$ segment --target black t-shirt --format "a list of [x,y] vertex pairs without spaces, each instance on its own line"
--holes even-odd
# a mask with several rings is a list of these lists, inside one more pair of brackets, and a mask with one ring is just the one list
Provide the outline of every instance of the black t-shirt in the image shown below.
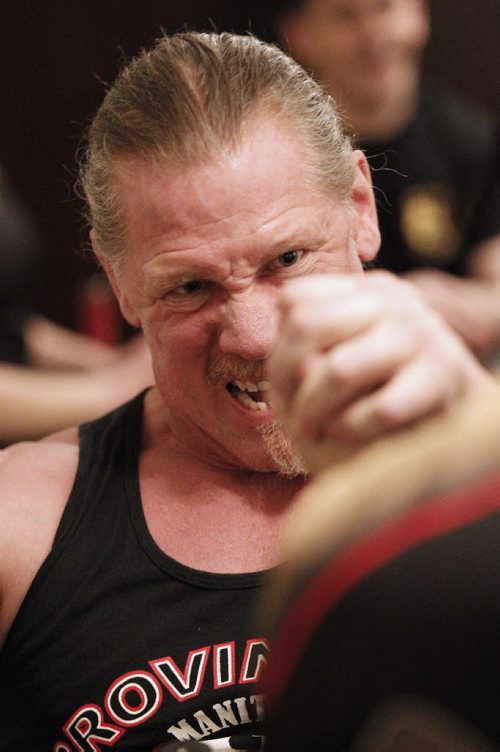
[[361,143],[371,166],[382,239],[381,248],[375,264],[399,274],[420,267],[432,266],[457,274],[464,274],[467,269],[467,258],[470,244],[500,231],[500,195],[488,195],[489,205],[474,238],[470,237],[469,226],[479,201],[484,202],[484,188],[490,177],[494,153],[494,124],[482,113],[440,90],[427,87],[422,90],[417,112],[411,124],[400,136],[389,143]]
[[263,716],[263,700],[258,684],[269,653],[265,636],[252,625],[253,602],[264,577],[261,573],[217,574],[195,570],[176,562],[161,551],[148,531],[141,504],[138,477],[138,455],[141,431],[142,395],[128,405],[81,429],[80,460],[77,476],[52,549],[35,578],[0,653],[0,751],[5,752],[65,752],[115,749],[130,752],[153,752],[174,741],[204,741],[218,750],[250,748],[243,738],[258,735]]

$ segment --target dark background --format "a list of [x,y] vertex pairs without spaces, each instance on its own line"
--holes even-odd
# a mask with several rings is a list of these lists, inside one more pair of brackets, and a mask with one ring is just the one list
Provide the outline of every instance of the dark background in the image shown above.
[[[15,188],[35,217],[43,236],[43,255],[33,300],[35,309],[62,323],[77,327],[76,297],[83,283],[95,271],[95,265],[82,251],[86,244],[86,233],[81,215],[82,207],[74,192],[76,169],[75,153],[89,117],[100,103],[105,83],[112,81],[122,61],[153,41],[162,26],[169,33],[185,28],[243,31],[249,28],[257,35],[272,39],[270,15],[274,0],[81,0],[0,0],[0,157]],[[472,0],[460,2],[449,0],[431,0],[433,33],[425,64],[431,74],[492,113],[500,112],[500,0]]]

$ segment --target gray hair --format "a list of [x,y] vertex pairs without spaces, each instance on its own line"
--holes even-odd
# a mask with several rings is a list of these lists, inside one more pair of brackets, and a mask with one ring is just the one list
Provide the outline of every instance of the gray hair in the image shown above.
[[123,69],[107,93],[90,126],[81,166],[80,180],[88,206],[88,218],[102,252],[109,263],[117,267],[123,251],[125,238],[119,197],[113,187],[116,183],[115,168],[120,159],[134,157],[143,160],[162,160],[180,166],[205,161],[237,147],[251,121],[263,115],[282,115],[301,136],[312,173],[321,188],[347,202],[353,179],[352,145],[342,126],[333,101],[304,71],[300,66],[274,45],[266,44],[250,35],[187,32],[159,38],[150,51],[144,51]]

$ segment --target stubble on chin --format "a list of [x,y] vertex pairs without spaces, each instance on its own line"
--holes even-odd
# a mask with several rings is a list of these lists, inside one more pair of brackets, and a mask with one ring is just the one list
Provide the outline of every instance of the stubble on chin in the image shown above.
[[[307,474],[305,464],[302,458],[293,446],[287,431],[280,422],[264,423],[256,428],[267,452],[278,472],[283,476],[289,478],[296,478]],[[223,382],[229,379],[251,380],[257,382],[265,378],[264,373],[264,367],[262,362],[251,362],[232,356],[227,355],[222,357],[210,364],[208,376],[209,383]]]
[[288,478],[294,478],[307,475],[307,471],[303,459],[294,447],[285,428],[278,422],[263,424],[256,429],[261,437],[266,450],[281,475]]

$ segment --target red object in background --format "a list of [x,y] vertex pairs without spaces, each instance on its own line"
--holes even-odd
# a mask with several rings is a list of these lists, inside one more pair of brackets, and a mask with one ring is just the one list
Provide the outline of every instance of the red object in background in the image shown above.
[[110,286],[105,277],[95,274],[84,280],[77,295],[77,321],[78,329],[81,333],[107,344],[112,345],[120,344],[123,337],[123,321],[118,304]]

